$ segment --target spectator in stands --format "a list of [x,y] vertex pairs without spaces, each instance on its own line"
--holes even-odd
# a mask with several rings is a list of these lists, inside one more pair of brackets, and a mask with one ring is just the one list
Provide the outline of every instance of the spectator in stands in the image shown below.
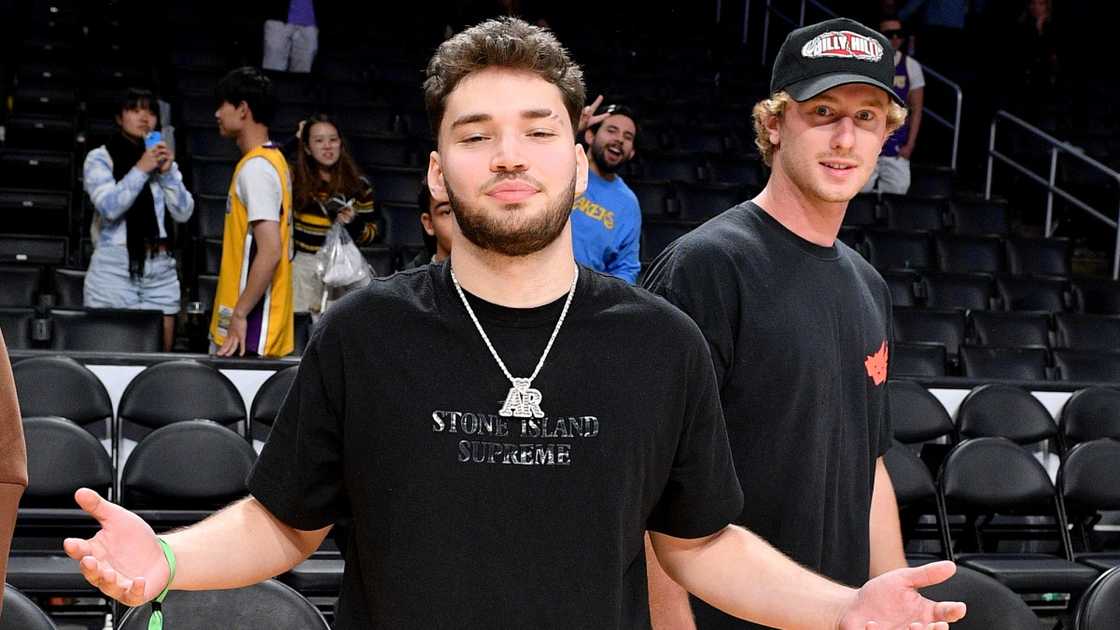
[[1020,64],[1023,80],[1015,83],[1020,87],[1021,98],[1028,98],[1035,103],[1017,103],[1016,107],[1025,107],[1033,118],[1041,113],[1040,104],[1050,104],[1054,102],[1059,75],[1058,34],[1055,28],[1050,0],[1027,0],[1025,9],[1018,22],[1016,47],[1017,55],[1008,61]]
[[904,194],[908,191],[911,179],[910,162],[916,143],[922,119],[924,96],[924,77],[920,64],[912,57],[905,53],[906,32],[901,21],[892,16],[881,21],[879,30],[890,42],[893,49],[895,72],[892,88],[899,98],[907,104],[908,116],[906,123],[889,136],[876,163],[875,171],[864,187],[863,192],[877,191],[881,193]]
[[[294,232],[295,256],[292,263],[294,302],[294,311],[319,312],[327,289],[318,274],[316,255],[323,243],[327,232],[335,222],[342,223],[355,244],[360,247],[374,243],[380,235],[378,223],[375,219],[373,187],[351,157],[335,121],[327,115],[319,113],[310,117],[300,125],[293,190],[295,203]],[[337,299],[344,291],[330,291],[329,300]]]
[[248,356],[281,357],[294,350],[294,327],[291,264],[292,199],[288,166],[279,146],[269,141],[269,127],[276,107],[271,80],[255,68],[243,67],[230,72],[217,85],[216,94],[219,106],[214,115],[221,135],[235,140],[242,154],[233,174],[223,233],[222,256],[210,328],[211,348],[219,356]]
[[25,445],[18,401],[10,363],[2,333],[0,333],[0,585],[4,584],[8,556],[20,498],[28,482]]
[[[906,120],[901,98],[891,88],[896,72],[890,44],[881,34],[852,20],[834,19],[793,31],[784,42],[774,62],[770,97],[754,106],[756,144],[771,173],[765,189],[753,199],[730,209],[670,245],[652,264],[645,285],[693,317],[710,345],[736,469],[748,501],[738,521],[802,564],[843,584],[857,584],[886,571],[906,566],[894,493],[883,459],[892,439],[886,387],[891,340],[890,292],[882,278],[864,259],[836,238],[848,203],[864,184],[888,135]],[[697,601],[694,608],[700,629],[748,627]],[[684,593],[678,589],[667,608],[688,615]]]
[[269,17],[264,24],[264,49],[262,67],[267,70],[310,73],[318,47],[318,28],[316,18],[316,3],[312,0],[269,0],[271,5],[269,9]]
[[83,185],[97,213],[94,220],[94,250],[84,285],[84,305],[88,308],[160,309],[164,314],[163,347],[166,352],[172,346],[176,316],[180,309],[181,290],[172,245],[173,233],[167,217],[179,223],[185,223],[193,213],[194,199],[185,187],[174,155],[163,140],[146,149],[146,136],[158,126],[158,100],[147,90],[129,89],[122,95],[116,119],[119,130],[107,143],[88,152],[83,169]]
[[431,195],[426,180],[422,180],[419,187],[418,198],[421,225],[424,232],[425,250],[420,252],[409,262],[405,265],[405,269],[419,267],[427,264],[443,262],[450,256],[452,242],[456,228],[454,216],[449,202],[434,200]]
[[597,114],[602,120],[589,126],[583,133],[589,164],[589,180],[586,192],[576,199],[572,214],[573,243],[576,261],[598,271],[610,274],[632,283],[636,282],[640,267],[639,257],[641,224],[641,211],[637,198],[617,171],[636,155],[634,144],[638,130],[633,112],[623,105],[609,105]]
[[[915,590],[950,577],[951,562],[897,571],[855,591],[814,576],[728,520],[743,504],[730,459],[707,346],[693,323],[663,301],[613,278],[580,271],[571,251],[569,218],[574,195],[586,186],[587,161],[574,132],[584,97],[581,71],[550,33],[519,20],[488,21],[443,43],[429,64],[424,96],[440,147],[429,157],[428,180],[432,196],[450,201],[460,227],[449,264],[429,266],[379,281],[331,309],[315,333],[247,486],[253,495],[190,527],[158,537],[138,516],[82,488],[75,498],[102,528],[92,540],[68,539],[63,544],[87,581],[126,605],[137,606],[167,589],[196,590],[240,587],[285,572],[316,550],[340,515],[354,517],[336,624],[340,628],[592,628],[599,630],[649,627],[643,540],[648,527],[658,554],[682,582],[734,613],[779,627],[906,628],[942,630],[965,614],[963,604],[934,604]],[[518,377],[503,378],[506,359]]]
[[968,8],[969,0],[907,0],[897,14],[905,23],[920,26],[920,35],[918,52],[929,66],[958,81],[962,81],[976,69],[968,65],[969,55],[966,37],[966,24],[971,17]]

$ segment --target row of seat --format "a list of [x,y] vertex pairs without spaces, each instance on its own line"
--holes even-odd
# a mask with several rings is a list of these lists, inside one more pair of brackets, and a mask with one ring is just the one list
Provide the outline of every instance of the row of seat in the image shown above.
[[891,356],[891,374],[900,377],[922,378],[961,377],[977,380],[1058,381],[1081,383],[1120,383],[1120,352],[1061,350],[1048,351],[1041,348],[1017,348],[961,346],[957,357],[949,357],[944,345],[939,343],[897,342]]
[[1120,282],[1094,277],[1061,278],[1048,276],[924,271],[891,270],[881,272],[891,293],[892,305],[902,307],[918,307],[980,311],[1064,313],[1071,312],[1098,315],[1120,315]]
[[952,273],[1011,273],[1017,275],[1047,275],[1064,277],[1072,274],[1071,254],[1073,248],[1068,240],[1060,238],[1033,238],[973,236],[898,230],[863,229],[842,231],[841,238],[858,249],[877,268],[883,270],[933,270]]

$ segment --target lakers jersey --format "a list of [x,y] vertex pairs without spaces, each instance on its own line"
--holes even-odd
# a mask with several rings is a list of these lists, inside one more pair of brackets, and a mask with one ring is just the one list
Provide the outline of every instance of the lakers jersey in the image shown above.
[[269,287],[247,317],[248,326],[245,341],[245,350],[262,356],[281,357],[294,351],[293,294],[291,268],[292,243],[291,239],[292,201],[289,170],[284,156],[276,145],[266,144],[247,152],[237,164],[229,187],[227,209],[224,225],[221,265],[210,327],[210,336],[213,343],[220,347],[225,341],[235,306],[246,285],[250,268],[257,250],[248,216],[248,209],[238,194],[236,183],[241,170],[249,160],[260,157],[266,159],[278,173],[282,190],[282,199],[279,211],[281,257]]

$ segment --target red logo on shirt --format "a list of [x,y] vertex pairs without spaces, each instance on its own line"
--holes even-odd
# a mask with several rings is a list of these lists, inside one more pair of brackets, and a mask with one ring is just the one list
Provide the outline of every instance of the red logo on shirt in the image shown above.
[[868,374],[871,378],[877,387],[887,380],[888,357],[888,349],[885,340],[877,352],[866,357],[864,364]]

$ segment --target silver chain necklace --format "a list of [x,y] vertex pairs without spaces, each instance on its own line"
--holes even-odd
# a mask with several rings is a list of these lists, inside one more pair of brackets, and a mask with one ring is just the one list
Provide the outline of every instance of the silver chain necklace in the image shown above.
[[450,273],[456,291],[473,323],[499,367],[512,385],[499,412],[499,416],[528,418],[532,417],[541,418],[545,415],[540,405],[543,396],[539,390],[530,386],[541,370],[566,317],[574,295],[579,275],[577,265],[566,300],[556,325],[534,370],[528,378],[517,378],[512,375],[496,351],[469,303],[452,268]]

